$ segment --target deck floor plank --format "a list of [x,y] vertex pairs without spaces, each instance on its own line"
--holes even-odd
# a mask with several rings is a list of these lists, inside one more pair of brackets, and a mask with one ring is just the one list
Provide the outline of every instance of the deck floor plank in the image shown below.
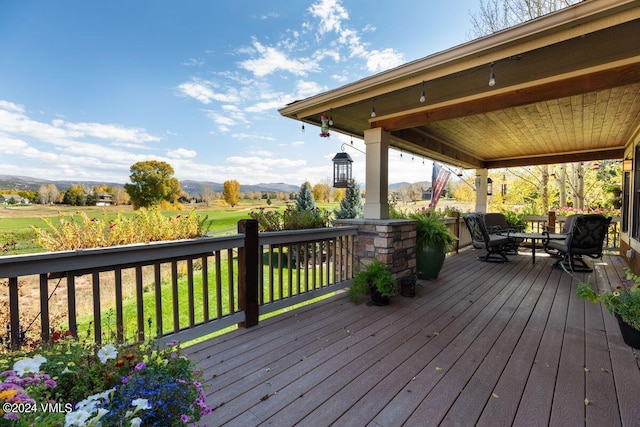
[[204,426],[357,426],[390,427],[402,425],[512,426],[578,425],[590,427],[611,426],[636,426],[640,417],[640,407],[636,401],[640,391],[639,353],[623,343],[615,320],[601,304],[591,305],[574,296],[578,280],[594,280],[601,289],[617,281],[623,273],[621,260],[615,255],[606,255],[593,274],[574,277],[551,267],[552,260],[539,253],[533,265],[526,251],[506,263],[489,263],[477,261],[478,251],[466,250],[447,258],[439,279],[419,282],[416,298],[395,297],[387,308],[352,304],[343,292],[314,304],[262,321],[258,327],[236,331],[185,348],[185,353],[203,369],[208,401],[216,409],[201,422]]

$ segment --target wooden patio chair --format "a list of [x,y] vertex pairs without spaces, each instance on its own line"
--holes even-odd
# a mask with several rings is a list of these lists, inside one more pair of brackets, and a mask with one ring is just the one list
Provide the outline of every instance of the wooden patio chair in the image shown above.
[[477,257],[482,261],[491,262],[508,262],[507,254],[513,254],[514,240],[506,236],[488,232],[482,213],[473,213],[465,215],[464,220],[472,238],[472,244],[475,249],[486,249],[486,255]]
[[607,235],[609,226],[612,218],[597,214],[587,214],[585,215],[575,215],[568,217],[563,228],[564,233],[549,235],[553,238],[545,239],[543,243],[546,252],[558,259],[553,265],[555,267],[563,267],[573,272],[590,272],[594,270],[585,263],[584,257],[589,257],[595,259],[602,258],[604,241]]

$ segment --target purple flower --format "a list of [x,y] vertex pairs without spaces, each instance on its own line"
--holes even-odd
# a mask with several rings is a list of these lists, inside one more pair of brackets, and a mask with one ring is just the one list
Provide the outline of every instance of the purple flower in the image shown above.
[[139,362],[135,367],[135,370],[138,371],[139,371],[145,368],[146,366],[147,365],[143,362]]
[[18,415],[16,413],[8,412],[10,413],[6,413],[4,416],[5,419],[15,421],[19,419]]
[[185,423],[187,423],[189,418],[188,417],[187,415],[183,414],[180,417],[181,421]]
[[128,377],[124,376],[126,377],[122,377],[121,382],[123,384],[127,383],[128,381]]
[[44,382],[44,384],[48,387],[53,388],[57,386],[57,382],[56,384],[55,380],[49,379]]

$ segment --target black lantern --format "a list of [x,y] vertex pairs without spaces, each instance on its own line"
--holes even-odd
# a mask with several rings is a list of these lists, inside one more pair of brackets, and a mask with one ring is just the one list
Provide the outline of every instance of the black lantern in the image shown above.
[[352,182],[352,165],[353,161],[347,152],[338,152],[332,160],[333,164],[333,187],[338,188],[346,188],[350,186]]
[[492,184],[493,182],[491,178],[487,178],[487,195],[492,195]]

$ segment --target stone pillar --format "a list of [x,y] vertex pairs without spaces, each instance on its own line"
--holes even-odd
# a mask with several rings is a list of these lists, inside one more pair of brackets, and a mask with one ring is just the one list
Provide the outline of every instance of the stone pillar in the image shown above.
[[475,212],[486,213],[488,205],[487,200],[487,187],[488,169],[477,169],[476,172],[475,184],[476,190],[476,197]]
[[364,139],[366,147],[366,195],[364,207],[364,217],[374,219],[385,219],[389,218],[388,194],[388,153],[390,141],[390,133],[385,131],[382,128],[364,129]]
[[374,258],[390,267],[394,277],[398,280],[416,273],[416,222],[412,220],[368,219],[341,219],[334,222],[336,226],[354,225],[358,226],[358,233],[355,237],[354,247],[355,271],[359,271],[363,266],[372,263]]

